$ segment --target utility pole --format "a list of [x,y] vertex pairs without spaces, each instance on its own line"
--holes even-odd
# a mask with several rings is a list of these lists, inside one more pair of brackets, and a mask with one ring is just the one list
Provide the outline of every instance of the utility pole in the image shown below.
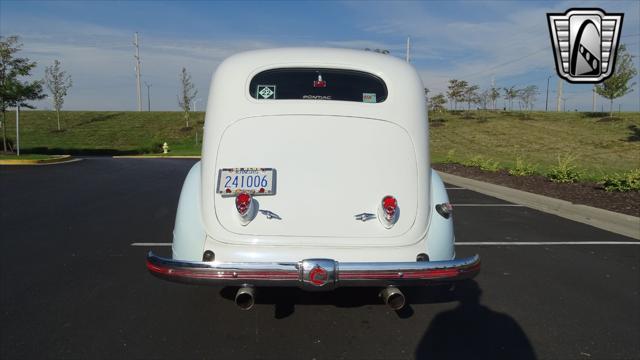
[[144,83],[147,88],[148,107],[148,112],[150,112],[150,90],[151,84],[149,84],[145,81]]
[[547,82],[546,95],[545,107],[545,111],[548,111],[548,107],[549,93],[549,86],[550,78],[553,76],[548,76]]
[[563,110],[565,113],[566,111],[566,102],[567,98],[565,97],[566,98],[562,98]]
[[408,35],[406,45],[406,62],[410,63],[410,38]]
[[556,111],[559,112],[561,111],[562,106],[563,84],[563,80],[560,78],[558,78],[557,89],[557,106]]
[[141,65],[140,60],[139,51],[138,32],[135,32],[134,39],[135,53],[134,57],[136,60],[136,68],[135,66],[136,74],[136,80],[137,100],[137,111],[141,112],[141,85],[140,81],[141,73]]
[[593,94],[592,95],[592,111],[595,112],[596,112],[596,97],[595,84],[592,90]]

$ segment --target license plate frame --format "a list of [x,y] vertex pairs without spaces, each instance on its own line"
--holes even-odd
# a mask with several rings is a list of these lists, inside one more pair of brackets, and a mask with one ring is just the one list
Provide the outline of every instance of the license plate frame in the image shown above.
[[[223,168],[219,169],[216,190],[216,192],[224,197],[229,196],[234,196],[239,193],[244,191],[254,196],[272,195],[276,195],[277,173],[275,168],[246,167],[244,168]],[[265,186],[255,186],[253,183],[257,177],[262,185],[265,178],[268,184]],[[228,175],[231,179],[226,179]],[[251,186],[247,185],[251,182]],[[236,181],[234,186],[234,179]]]

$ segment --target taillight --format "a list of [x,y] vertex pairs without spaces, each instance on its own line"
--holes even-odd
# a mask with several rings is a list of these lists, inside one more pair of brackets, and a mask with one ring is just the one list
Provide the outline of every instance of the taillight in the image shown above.
[[238,194],[237,193],[235,200],[236,209],[241,216],[245,216],[248,214],[251,204],[252,200],[252,196],[248,193],[246,192],[242,192]]
[[380,219],[381,223],[387,228],[391,227],[397,222],[399,215],[399,211],[397,199],[392,196],[388,195],[383,197],[379,211]]
[[443,203],[441,204],[437,204],[435,207],[436,211],[442,216],[446,219],[449,219],[451,215],[453,210],[453,206],[449,203]]

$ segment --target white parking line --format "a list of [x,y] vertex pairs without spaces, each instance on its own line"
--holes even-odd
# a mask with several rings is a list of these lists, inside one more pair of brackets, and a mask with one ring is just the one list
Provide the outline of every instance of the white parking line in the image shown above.
[[145,247],[154,246],[170,246],[173,244],[171,243],[131,243],[130,246],[141,246]]
[[572,241],[566,241],[564,242],[458,242],[454,245],[460,246],[477,245],[500,246],[506,245],[511,246],[532,246],[541,245],[545,246],[550,245],[640,245],[640,241]]
[[452,204],[453,207],[525,207],[525,205],[517,204],[512,204],[506,203],[504,204]]

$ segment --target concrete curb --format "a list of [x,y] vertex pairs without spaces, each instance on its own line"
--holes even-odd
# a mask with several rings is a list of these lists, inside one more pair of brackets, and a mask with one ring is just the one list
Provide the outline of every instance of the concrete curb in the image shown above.
[[507,201],[524,205],[531,208],[589,225],[639,240],[640,240],[640,218],[584,205],[571,203],[571,202],[488,183],[441,172],[438,171],[444,182],[459,186]]
[[71,155],[57,155],[50,158],[44,159],[6,159],[0,160],[0,165],[41,165],[58,164],[71,162],[75,161],[79,161],[81,159],[76,159],[71,157]]
[[188,155],[183,156],[177,155],[179,156],[174,156],[168,155],[170,156],[156,155],[124,155],[122,156],[114,156],[111,158],[119,159],[117,158],[126,159],[180,159],[199,159],[202,157],[200,156],[186,156]]

